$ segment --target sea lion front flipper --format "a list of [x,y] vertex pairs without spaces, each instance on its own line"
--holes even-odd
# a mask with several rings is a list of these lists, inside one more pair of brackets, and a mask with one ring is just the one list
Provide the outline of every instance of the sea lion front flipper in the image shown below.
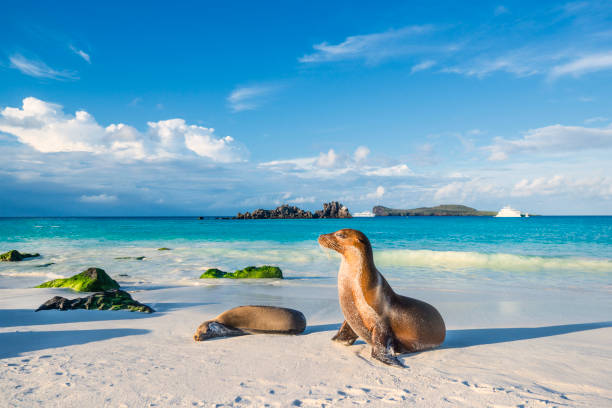
[[338,342],[348,346],[352,345],[356,340],[358,336],[346,321],[344,321],[341,327],[334,337],[332,337],[332,341]]
[[390,328],[381,324],[377,324],[372,331],[372,358],[380,361],[385,364],[402,368],[405,367],[399,359],[393,355],[392,346],[396,341]]

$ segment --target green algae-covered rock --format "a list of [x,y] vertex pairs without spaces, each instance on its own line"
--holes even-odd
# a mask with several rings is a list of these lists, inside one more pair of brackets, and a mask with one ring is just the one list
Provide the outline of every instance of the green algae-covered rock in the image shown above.
[[107,291],[95,293],[89,296],[70,300],[59,296],[54,297],[39,307],[36,311],[56,309],[63,310],[81,309],[94,310],[126,310],[147,313],[155,312],[152,308],[135,300],[126,292],[121,290],[116,289]]
[[225,272],[215,268],[209,269],[200,276],[201,279],[208,278],[219,278],[242,279],[264,279],[266,278],[283,279],[282,272],[280,268],[273,266],[264,265],[259,267],[251,266],[245,268],[231,273]]
[[159,251],[168,251],[172,249],[166,247],[162,247],[157,249]]
[[0,261],[4,261],[13,262],[21,261],[26,258],[36,257],[40,256],[38,253],[32,254],[25,253],[23,254],[16,250],[11,250],[5,253],[1,254],[0,255]]
[[107,275],[105,271],[99,268],[90,268],[82,272],[69,278],[61,279],[57,279],[35,286],[38,288],[63,287],[71,288],[76,291],[85,292],[95,292],[116,289],[120,287],[118,283]]
[[200,279],[209,278],[222,278],[227,276],[228,272],[225,272],[220,270],[216,268],[211,268],[204,272],[200,277]]

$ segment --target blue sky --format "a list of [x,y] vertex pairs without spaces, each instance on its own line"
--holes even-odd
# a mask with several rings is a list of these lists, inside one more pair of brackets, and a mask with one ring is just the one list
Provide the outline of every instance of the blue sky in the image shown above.
[[175,5],[147,2],[20,2],[4,4],[0,28],[0,176],[3,187],[0,216],[27,215],[222,215],[287,203],[317,210],[323,201],[340,200],[355,212],[380,204],[400,209],[454,202],[492,211],[508,204],[528,212],[550,214],[612,214],[612,5],[608,2],[333,2],[194,2]]

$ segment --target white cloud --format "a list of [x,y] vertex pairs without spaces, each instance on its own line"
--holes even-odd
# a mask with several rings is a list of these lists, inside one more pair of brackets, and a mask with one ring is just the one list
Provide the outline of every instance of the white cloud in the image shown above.
[[550,177],[540,177],[532,179],[523,179],[516,183],[511,192],[511,196],[526,197],[537,195],[560,195],[585,196],[585,195],[599,197],[608,198],[612,197],[612,178],[595,176],[580,178],[569,178],[562,175],[557,175]]
[[[344,155],[337,154],[332,148],[326,153],[321,152],[318,156],[283,160],[279,160],[260,163],[258,167],[268,168],[277,172],[293,174],[299,177],[308,178],[336,178],[342,174],[351,174],[367,176],[394,177],[410,175],[413,173],[406,164],[402,164],[393,166],[384,166],[367,164],[364,162],[367,157],[366,151],[360,148],[356,149],[352,157],[348,155]],[[365,148],[369,155],[369,149]]]
[[263,104],[268,96],[278,90],[278,86],[264,85],[256,85],[254,86],[249,86],[239,87],[233,90],[227,98],[229,105],[233,112],[238,112],[248,110],[254,110]]
[[97,195],[82,195],[79,200],[80,201],[86,203],[109,203],[116,202],[117,200],[117,196],[113,195],[101,194]]
[[354,153],[354,157],[355,161],[359,162],[363,161],[367,158],[370,153],[370,149],[365,146],[358,146]]
[[583,56],[572,61],[553,67],[550,73],[550,77],[553,79],[566,75],[570,75],[577,77],[587,73],[595,72],[610,69],[612,69],[612,52],[606,52]]
[[47,78],[59,80],[74,79],[78,79],[74,73],[66,71],[57,71],[47,65],[43,62],[28,59],[20,54],[15,54],[9,57],[11,67],[17,69],[26,75],[39,78]]
[[365,175],[369,176],[373,176],[394,177],[411,175],[413,173],[411,169],[405,164],[398,165],[387,167],[366,167],[364,173]]
[[610,121],[610,119],[605,117],[597,116],[599,117],[594,117],[586,119],[584,121],[585,124],[590,124],[598,122],[606,122]]
[[506,160],[511,153],[528,152],[555,153],[564,152],[574,152],[579,150],[596,149],[607,149],[612,148],[612,128],[592,128],[576,126],[563,126],[559,124],[540,128],[528,130],[521,139],[509,140],[497,137],[492,145],[484,147],[485,150],[490,152],[489,160]]
[[413,66],[411,69],[411,74],[413,74],[420,71],[426,70],[430,68],[436,64],[436,62],[432,60],[427,60]]
[[314,203],[315,201],[315,197],[311,196],[309,197],[298,197],[288,200],[287,203],[294,204]]
[[89,54],[88,54],[82,50],[78,49],[72,45],[71,44],[70,48],[75,54],[79,56],[84,60],[89,63],[91,63],[91,59]]
[[325,168],[329,168],[334,166],[338,158],[338,157],[334,150],[330,149],[327,153],[320,153],[319,157],[316,162],[318,166]]
[[366,194],[366,198],[369,199],[379,199],[383,197],[385,193],[385,188],[382,186],[378,186],[376,190],[374,192]]
[[453,202],[464,202],[469,199],[482,195],[491,196],[498,196],[502,195],[502,191],[496,184],[477,178],[466,181],[454,181],[437,189],[434,195],[434,199],[438,201],[445,200]]
[[405,54],[409,54],[422,49],[415,44],[408,44],[407,40],[419,35],[433,31],[433,26],[429,25],[416,25],[395,30],[394,28],[384,32],[363,35],[349,36],[341,43],[334,45],[329,44],[325,42],[313,45],[314,53],[305,55],[298,60],[303,63],[315,63],[356,59],[364,59],[371,63],[377,62],[384,59]]
[[229,136],[218,138],[214,136],[214,129],[188,124],[182,119],[173,119],[155,122],[148,122],[148,130],[143,133],[128,125],[122,124],[112,124],[103,129],[87,111],[77,111],[74,116],[64,114],[61,106],[43,101],[29,96],[23,100],[22,108],[7,107],[0,111],[0,131],[16,136],[20,142],[26,144],[43,153],[68,152],[87,152],[97,154],[109,154],[124,160],[144,160],[173,159],[192,154],[208,158],[216,162],[232,162],[244,160],[245,150]]

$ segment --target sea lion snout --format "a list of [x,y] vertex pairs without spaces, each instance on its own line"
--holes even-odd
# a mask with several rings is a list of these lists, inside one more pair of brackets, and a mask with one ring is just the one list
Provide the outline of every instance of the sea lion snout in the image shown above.
[[317,242],[323,247],[332,249],[342,254],[343,254],[346,248],[353,247],[357,247],[361,249],[369,249],[370,245],[369,241],[365,235],[360,231],[352,229],[342,229],[332,233],[320,235]]

